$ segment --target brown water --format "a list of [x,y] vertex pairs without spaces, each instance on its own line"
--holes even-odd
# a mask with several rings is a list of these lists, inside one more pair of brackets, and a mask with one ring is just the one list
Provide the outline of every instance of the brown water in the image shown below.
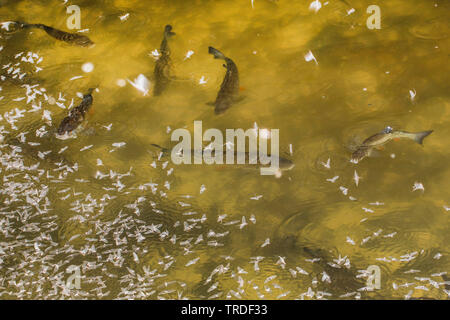
[[[40,30],[32,29],[11,33],[1,30],[1,75],[0,125],[3,142],[0,149],[2,186],[0,190],[0,296],[4,299],[24,298],[267,299],[359,299],[448,298],[442,274],[449,271],[449,138],[449,33],[450,3],[446,1],[385,1],[381,2],[381,30],[368,30],[366,9],[373,1],[327,1],[317,13],[307,10],[311,1],[259,0],[252,1],[116,1],[77,1],[81,9],[81,27],[96,44],[93,48],[74,47],[53,39]],[[170,130],[185,127],[192,130],[194,120],[203,120],[203,128],[250,128],[254,127],[280,129],[280,152],[296,164],[279,179],[260,175],[258,170],[215,166],[175,166],[151,144],[170,146]],[[159,49],[165,24],[171,24],[176,35],[170,42],[173,75],[177,78],[161,96],[144,95],[129,84],[118,86],[118,81],[145,74],[151,83],[155,61],[150,52]],[[0,21],[22,20],[66,30],[66,8],[62,1],[0,1]],[[376,157],[365,159],[356,165],[349,162],[352,147],[387,126],[410,131],[435,130],[420,146],[411,141],[392,142]],[[218,117],[207,103],[214,100],[224,75],[223,63],[208,54],[208,45],[217,48],[233,59],[239,69],[241,92],[245,98]],[[57,140],[53,134],[73,100],[73,106],[81,102],[77,94],[97,85],[92,111],[75,139]],[[363,271],[373,264],[381,269],[381,288],[367,292]],[[80,288],[68,288],[69,266],[80,267]],[[16,109],[27,111],[12,124],[7,121]],[[16,68],[27,74],[21,80],[11,79]],[[36,130],[44,126],[51,135],[36,137]],[[89,61],[95,69],[87,74],[80,67]],[[304,61],[310,50],[319,63]],[[45,123],[44,110],[51,111],[51,125]],[[421,183],[425,189],[413,191],[414,183]],[[28,91],[22,84],[38,85]],[[21,61],[29,53],[34,61]],[[127,143],[119,149],[112,144],[121,142]],[[355,170],[360,179],[357,186],[354,179]],[[62,105],[51,104],[50,96]],[[28,132],[21,143],[20,133]]]

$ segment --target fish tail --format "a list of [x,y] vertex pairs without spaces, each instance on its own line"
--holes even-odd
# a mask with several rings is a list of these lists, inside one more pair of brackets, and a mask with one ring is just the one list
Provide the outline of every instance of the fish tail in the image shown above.
[[177,34],[174,32],[172,32],[172,26],[170,25],[166,25],[165,28],[164,34],[166,38],[168,38],[175,35]]
[[98,86],[94,86],[96,87],[89,88],[87,94],[87,95],[91,95],[94,91],[95,90],[99,87]]
[[431,134],[434,131],[432,130],[428,130],[430,131],[426,131],[420,132],[415,134],[413,139],[417,142],[417,143],[422,145],[423,143],[424,138]]
[[214,58],[217,59],[226,59],[225,55],[218,50],[210,46],[208,49],[209,54],[215,55],[214,56]]

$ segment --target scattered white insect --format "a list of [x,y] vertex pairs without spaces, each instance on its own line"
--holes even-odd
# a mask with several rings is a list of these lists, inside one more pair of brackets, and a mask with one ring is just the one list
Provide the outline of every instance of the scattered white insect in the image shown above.
[[128,78],[127,80],[130,84],[138,90],[142,92],[145,97],[148,93],[150,88],[150,82],[143,74],[139,74],[137,78],[133,81],[130,81]]
[[241,224],[239,226],[240,229],[242,229],[249,224],[246,222],[245,216],[242,216]]
[[339,176],[335,176],[332,178],[326,179],[326,181],[328,181],[332,183],[335,183],[338,178],[339,180]]
[[68,80],[71,81],[83,78],[83,76],[75,76],[71,78]]
[[156,48],[155,50],[151,52],[152,57],[156,59],[158,59],[160,55],[160,54]]
[[264,196],[262,195],[256,195],[258,196],[254,196],[249,199],[253,200],[258,200],[262,198]]
[[126,145],[126,142],[114,142],[116,143],[112,143],[112,146],[115,147],[108,152],[113,152],[120,148],[121,148]]
[[311,51],[307,52],[309,53],[306,53],[304,57],[306,62],[314,61],[318,66],[318,62],[317,60]]
[[415,89],[411,89],[413,90],[409,90],[409,93],[411,101],[414,101],[416,94],[417,94]]
[[423,184],[419,182],[415,182],[413,186],[413,190],[412,190],[413,192],[417,190],[422,190],[423,193],[425,189],[424,188]]
[[267,238],[261,246],[261,247],[265,247],[270,244],[270,238]]
[[89,149],[93,147],[93,145],[90,145],[86,146],[80,149],[80,151],[84,151]]
[[127,13],[126,14],[119,16],[119,19],[122,21],[126,21],[129,17],[129,15],[131,14]]
[[441,253],[438,253],[434,255],[433,258],[434,259],[438,260],[439,259],[443,256],[442,255]]
[[347,15],[350,15],[356,11],[354,8],[350,8],[352,9],[347,10]]
[[202,194],[206,189],[205,185],[202,184],[200,187],[200,192],[198,193]]
[[321,9],[322,5],[320,1],[319,0],[315,0],[310,4],[309,9],[310,11],[314,11],[316,13]]
[[354,174],[353,180],[355,181],[355,185],[358,186],[359,184],[360,177],[359,176],[356,170],[355,169]]
[[184,60],[186,60],[190,58],[194,53],[194,51],[190,50],[186,53]]
[[106,126],[101,126],[104,128],[108,131],[110,131],[112,127],[112,123]]
[[199,83],[200,85],[208,83],[207,82],[207,81],[203,75],[199,80]]
[[188,262],[187,262],[185,266],[187,267],[196,263],[197,263],[200,258],[201,257],[196,257],[198,258],[193,259]]
[[329,169],[331,168],[330,163],[331,165],[331,160],[329,157],[326,163],[325,162],[321,162],[321,163],[325,168]]

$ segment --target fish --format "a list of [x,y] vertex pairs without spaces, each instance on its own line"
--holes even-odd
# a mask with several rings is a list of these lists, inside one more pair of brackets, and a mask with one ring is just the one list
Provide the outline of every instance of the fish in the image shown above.
[[231,107],[233,103],[237,102],[239,99],[239,75],[238,70],[236,65],[233,61],[218,50],[210,46],[209,49],[209,54],[213,55],[215,59],[223,59],[227,63],[223,65],[227,70],[219,91],[216,98],[215,102],[210,103],[215,106],[215,114],[221,114]]
[[163,39],[161,43],[160,50],[160,56],[156,62],[154,73],[154,79],[155,83],[154,90],[154,95],[157,96],[161,94],[166,88],[170,81],[170,49],[168,45],[168,40],[177,33],[172,32],[172,25],[166,25],[164,31]]
[[84,47],[92,47],[95,43],[86,36],[76,33],[71,33],[56,29],[52,27],[42,24],[30,24],[22,22],[16,21],[16,23],[20,29],[32,28],[36,28],[44,30],[47,34],[56,39],[62,41],[72,44]]
[[[256,159],[248,152],[244,152],[244,156],[245,162],[244,164],[232,164],[236,167],[252,168],[257,169],[268,167],[270,167],[270,164],[260,164],[258,160],[257,163],[253,164],[250,163],[250,159]],[[295,166],[294,162],[286,158],[279,156],[279,170],[286,171],[291,170]],[[193,158],[202,158],[205,150],[200,150],[191,149],[189,153],[195,157]],[[151,145],[160,149],[164,156],[170,155],[172,150],[168,148],[162,147],[157,144],[151,144]],[[234,151],[234,159],[236,160],[241,153],[241,152]],[[226,161],[226,149],[223,152],[223,160]],[[211,153],[211,157],[215,157],[215,153],[213,150]],[[271,157],[268,154],[267,157]]]
[[380,147],[385,144],[394,139],[409,139],[414,141],[422,145],[424,138],[431,134],[434,130],[431,130],[413,133],[404,131],[396,130],[388,126],[382,131],[371,136],[365,140],[363,142],[353,153],[351,157],[351,162],[357,163],[366,157],[370,156],[375,148]]
[[93,102],[92,92],[96,88],[90,88],[87,94],[84,95],[81,103],[77,106],[70,110],[69,115],[63,119],[57,131],[58,135],[64,135],[65,133],[69,133],[76,129],[81,123],[85,119],[85,114],[90,108]]

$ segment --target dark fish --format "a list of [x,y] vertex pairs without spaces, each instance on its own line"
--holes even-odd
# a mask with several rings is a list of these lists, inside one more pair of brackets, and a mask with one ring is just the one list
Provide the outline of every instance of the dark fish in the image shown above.
[[93,102],[92,93],[94,89],[90,88],[87,94],[84,95],[81,104],[69,111],[69,115],[62,120],[58,129],[57,133],[60,135],[71,132],[77,128],[85,118],[85,114],[90,108]]
[[166,88],[170,81],[170,50],[168,44],[168,39],[176,34],[172,30],[172,25],[166,25],[165,28],[162,42],[160,48],[160,56],[156,62],[154,73],[155,86],[154,87],[154,95],[160,95]]
[[212,47],[209,47],[209,53],[213,55],[215,59],[223,59],[227,63],[223,65],[227,70],[216,99],[214,103],[215,109],[215,114],[220,114],[226,111],[233,103],[238,101],[239,89],[239,76],[237,67],[233,61],[218,50]]
[[92,41],[86,36],[76,33],[70,33],[56,29],[52,27],[42,24],[29,24],[21,22],[15,22],[21,28],[36,28],[44,30],[48,34],[54,38],[58,40],[73,44],[80,46],[87,47],[94,45],[94,42]]
[[371,155],[373,149],[381,146],[385,144],[394,139],[399,139],[404,138],[412,140],[419,144],[423,144],[423,139],[433,132],[433,130],[414,133],[403,131],[394,130],[388,126],[381,132],[375,134],[365,140],[352,155],[351,162],[357,163],[366,157]]
[[[245,164],[233,164],[233,167],[238,168],[251,168],[258,169],[269,166],[271,165],[263,165],[258,162],[258,155],[252,156],[249,152],[244,153]],[[282,171],[287,171],[292,169],[295,165],[291,160],[279,156],[279,169]],[[191,149],[190,151],[194,158],[202,158],[204,151]],[[158,148],[159,148],[164,155],[168,155],[171,153],[171,149],[165,148],[160,146],[156,144],[150,144]],[[234,158],[236,162],[240,153],[234,150]],[[226,160],[226,151],[223,151],[223,155],[222,156],[225,163]],[[255,160],[256,164],[251,164],[249,160]],[[213,158],[216,152],[212,152],[211,155]],[[269,157],[271,155],[266,155]]]

